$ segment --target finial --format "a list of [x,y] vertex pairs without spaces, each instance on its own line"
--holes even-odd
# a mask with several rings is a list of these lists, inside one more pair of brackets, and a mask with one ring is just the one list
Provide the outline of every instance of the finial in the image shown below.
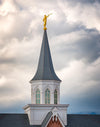
[[47,14],[49,15],[44,15],[43,21],[44,23],[44,30],[48,29],[46,28],[47,20],[47,18],[52,14]]

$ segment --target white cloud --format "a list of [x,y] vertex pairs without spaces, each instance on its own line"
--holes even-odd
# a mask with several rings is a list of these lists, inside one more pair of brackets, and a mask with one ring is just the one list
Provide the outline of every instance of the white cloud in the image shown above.
[[[76,96],[76,97],[79,96],[84,96],[84,93],[87,91],[89,91],[88,93],[90,94],[90,91],[91,93],[90,89],[94,90],[91,88],[95,88],[98,87],[96,88],[100,87],[98,86],[100,81],[99,77],[100,73],[100,63],[98,64],[96,64],[100,59],[99,57],[94,63],[88,65],[83,62],[82,60],[78,60],[72,61],[68,64],[70,65],[62,69],[59,73],[59,75],[63,81],[61,87],[62,85],[61,89],[61,93],[62,97],[64,95],[69,97]],[[98,76],[98,80],[96,79]],[[87,96],[86,94],[85,96]]]
[[86,38],[87,37],[86,33],[87,34],[84,30],[78,30],[80,31],[76,31],[63,34],[59,35],[53,37],[51,41],[52,43],[53,41],[54,45],[62,43],[61,44],[63,43],[64,45],[64,43],[67,44],[77,43],[80,39]]
[[0,7],[0,14],[1,16],[5,16],[9,13],[13,13],[18,11],[16,10],[19,10],[17,6],[15,6],[13,0],[4,0],[1,6]]
[[1,76],[0,79],[0,87],[4,85],[6,81],[6,78],[3,76]]
[[97,2],[96,4],[96,2],[92,4],[86,4],[80,3],[76,3],[76,5],[74,6],[70,3],[67,1],[65,2],[64,0],[64,3],[60,1],[59,0],[59,5],[61,9],[64,13],[66,17],[66,21],[69,23],[70,23],[74,24],[72,23],[83,25],[87,27],[85,28],[91,29],[93,28],[94,30],[94,28],[98,30],[99,32],[100,30],[100,12],[98,11],[100,7],[100,3]]
[[[16,66],[18,67],[12,67],[12,69],[9,73],[5,74],[5,78],[3,75],[0,79],[0,95],[1,99],[0,100],[1,106],[5,107],[9,106],[13,106],[16,102],[21,101],[23,102],[23,99],[26,103],[27,100],[30,100],[30,85],[28,81],[30,80],[30,76],[29,78],[30,72],[29,74],[27,68],[23,68]],[[5,101],[8,104],[6,105],[5,106]],[[25,80],[22,80],[23,79]]]

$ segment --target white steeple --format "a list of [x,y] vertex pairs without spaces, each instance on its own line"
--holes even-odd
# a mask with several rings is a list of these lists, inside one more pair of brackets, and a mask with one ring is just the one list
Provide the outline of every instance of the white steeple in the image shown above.
[[40,55],[37,71],[35,75],[30,82],[31,84],[31,103],[34,104],[59,104],[60,102],[60,83],[61,81],[57,76],[55,72],[53,67],[51,55],[48,41],[47,32],[48,31],[44,30],[43,40],[42,43]]
[[44,29],[44,32],[42,44],[39,61],[37,71],[35,75],[30,82],[31,84],[31,104],[29,104],[24,107],[25,113],[27,113],[29,118],[30,124],[31,125],[41,125],[41,127],[47,127],[51,126],[50,123],[54,123],[55,122],[60,125],[62,125],[58,127],[65,127],[63,126],[67,125],[67,110],[68,104],[60,104],[60,83],[61,81],[57,76],[55,72],[53,67],[52,60],[50,52],[49,46],[46,29]]

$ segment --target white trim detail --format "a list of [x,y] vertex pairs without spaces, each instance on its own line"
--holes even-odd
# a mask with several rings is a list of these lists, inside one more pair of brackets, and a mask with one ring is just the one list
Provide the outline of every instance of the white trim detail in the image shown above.
[[54,117],[55,114],[56,115],[62,123],[62,125],[65,124],[63,125],[67,125],[67,107],[70,105],[66,104],[56,104],[58,105],[52,104],[29,104],[25,106],[24,109],[26,114],[28,114],[30,125],[41,125],[43,121],[48,113],[48,112],[52,111]]
[[58,109],[55,107],[52,111],[53,114],[52,115],[48,121],[45,127],[47,127],[47,126],[49,123],[52,117],[53,119],[54,122],[54,118],[56,115],[56,120],[57,122],[57,118],[58,118],[62,126],[65,127],[65,126],[58,113]]

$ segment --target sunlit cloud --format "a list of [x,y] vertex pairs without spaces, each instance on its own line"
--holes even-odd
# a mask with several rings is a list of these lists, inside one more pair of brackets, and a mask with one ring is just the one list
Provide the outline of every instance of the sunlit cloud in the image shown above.
[[12,13],[17,12],[18,9],[17,6],[14,5],[14,1],[12,0],[5,0],[3,1],[2,2],[2,6],[0,6],[0,14],[1,16],[5,16],[9,13]]
[[89,29],[93,28],[98,30],[99,32],[100,30],[100,22],[99,24],[100,20],[100,12],[99,14],[98,10],[100,7],[100,3],[96,2],[92,4],[90,4],[92,3],[88,4],[78,3],[80,2],[76,3],[76,6],[72,6],[74,5],[70,3],[72,2],[64,1],[64,3],[60,1],[59,0],[59,5],[61,9],[64,13],[66,17],[66,21],[69,23],[73,24],[74,23],[82,25],[84,25]]
[[3,76],[1,76],[0,79],[0,87],[3,86],[6,82],[6,78]]

